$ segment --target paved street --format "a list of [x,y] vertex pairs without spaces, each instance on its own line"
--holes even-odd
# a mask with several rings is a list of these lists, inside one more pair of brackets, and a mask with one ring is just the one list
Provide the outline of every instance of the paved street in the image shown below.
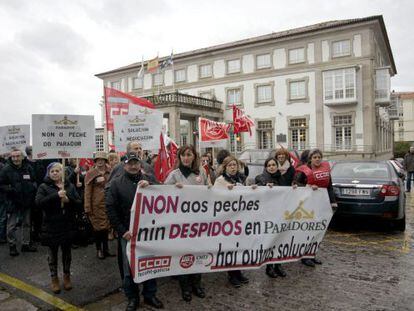
[[[402,233],[383,228],[384,223],[349,220],[338,222],[328,233],[318,256],[324,264],[315,268],[309,268],[299,263],[286,264],[285,268],[288,274],[287,278],[269,279],[264,272],[264,268],[248,272],[251,283],[239,289],[234,289],[226,282],[226,273],[215,273],[204,275],[203,280],[208,296],[202,300],[194,297],[191,303],[182,302],[177,280],[171,279],[160,280],[158,296],[164,303],[167,310],[353,310],[414,310],[414,302],[412,296],[414,288],[414,254],[413,249],[414,207],[414,196],[408,198],[407,214],[408,224],[406,232]],[[73,274],[74,288],[71,292],[55,295],[68,304],[61,307],[68,309],[72,306],[82,306],[87,310],[124,310],[126,303],[122,293],[115,291],[120,284],[115,259],[100,261],[96,260],[94,249],[90,247],[73,250]],[[13,259],[8,256],[7,247],[3,246],[0,249],[0,273],[12,276],[49,293],[46,259],[44,251],[37,254],[25,254]],[[12,310],[9,305],[17,306],[16,301],[25,306],[21,310],[48,310],[54,308],[40,300],[13,288],[9,285],[1,284],[0,295],[0,310]]]

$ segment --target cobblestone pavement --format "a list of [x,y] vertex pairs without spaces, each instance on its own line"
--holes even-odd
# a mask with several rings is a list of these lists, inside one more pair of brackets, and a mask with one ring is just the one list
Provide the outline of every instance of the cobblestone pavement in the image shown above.
[[[328,231],[317,257],[323,261],[323,265],[311,269],[299,263],[285,264],[284,268],[289,275],[285,278],[269,279],[264,272],[264,268],[246,272],[251,282],[239,289],[234,289],[228,284],[225,273],[212,273],[203,275],[203,283],[208,296],[204,299],[193,297],[192,303],[186,303],[182,300],[177,280],[170,278],[165,278],[158,281],[158,298],[162,300],[166,310],[290,310],[298,311],[305,310],[414,310],[414,299],[412,295],[414,288],[414,254],[413,250],[414,206],[414,195],[407,197],[407,229],[405,233],[394,231],[383,223],[352,220],[341,221]],[[0,288],[0,310],[54,310],[25,295],[21,295],[20,291]],[[89,311],[125,310],[126,301],[121,291],[82,307]],[[118,275],[114,272],[113,285],[120,281]],[[151,310],[141,302],[141,309]],[[74,289],[70,295],[82,294],[78,293]],[[59,296],[65,300],[70,297]],[[117,266],[114,259],[113,265]]]
[[[386,223],[349,220],[339,222],[328,233],[318,255],[324,264],[313,269],[297,263],[283,265],[288,274],[286,278],[269,279],[264,273],[264,269],[247,271],[251,283],[239,289],[232,288],[226,281],[226,273],[214,273],[203,275],[203,282],[208,296],[204,299],[193,298],[192,303],[185,303],[181,298],[178,282],[172,279],[159,281],[158,296],[164,303],[167,310],[335,310],[414,310],[414,256],[413,249],[414,207],[414,196],[407,196],[407,229],[405,233],[394,231],[388,227]],[[126,303],[122,293],[116,293],[96,303],[85,306],[86,310],[125,310]],[[141,303],[142,309],[147,308]]]

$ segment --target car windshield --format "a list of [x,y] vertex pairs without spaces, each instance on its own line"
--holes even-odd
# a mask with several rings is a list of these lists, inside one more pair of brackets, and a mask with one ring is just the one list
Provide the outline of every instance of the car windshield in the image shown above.
[[368,178],[385,179],[389,178],[388,168],[385,163],[355,163],[349,162],[351,163],[336,163],[332,170],[332,178]]

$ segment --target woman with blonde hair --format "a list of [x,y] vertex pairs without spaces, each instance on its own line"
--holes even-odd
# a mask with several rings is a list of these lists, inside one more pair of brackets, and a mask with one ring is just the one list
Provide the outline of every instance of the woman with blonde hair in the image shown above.
[[72,241],[76,233],[76,225],[75,214],[76,210],[81,203],[81,200],[73,184],[67,181],[63,182],[62,177],[63,171],[63,167],[60,163],[54,162],[47,167],[47,174],[43,183],[39,186],[35,200],[37,205],[42,209],[44,218],[43,231],[41,236],[42,244],[48,247],[48,261],[51,277],[51,288],[54,293],[58,293],[61,291],[58,276],[58,249],[61,248],[62,253],[63,275],[63,285],[65,290],[73,289],[70,276],[71,256],[71,247]]
[[[219,177],[215,181],[214,186],[226,187],[227,189],[232,190],[234,186],[245,186],[246,177],[240,172],[240,165],[238,159],[230,155],[225,158],[222,163],[219,167],[218,172]],[[241,270],[232,270],[228,272],[228,277],[229,281],[235,288],[239,288],[243,284],[249,283],[249,279],[242,274]]]

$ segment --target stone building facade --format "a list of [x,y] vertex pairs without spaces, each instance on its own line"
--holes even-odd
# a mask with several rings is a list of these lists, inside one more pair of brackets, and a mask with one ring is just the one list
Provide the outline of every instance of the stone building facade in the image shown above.
[[[221,102],[220,110],[212,111],[212,116],[201,105],[193,104],[190,122],[196,129],[197,115],[232,122],[232,104],[245,108],[246,113],[256,121],[252,137],[247,132],[236,138],[232,135],[229,148],[234,149],[234,138],[238,141],[239,151],[249,149],[272,149],[281,145],[293,149],[322,148],[328,157],[373,158],[389,158],[392,154],[394,123],[389,117],[390,95],[390,78],[397,73],[388,37],[382,16],[373,16],[359,19],[331,21],[200,49],[174,55],[174,65],[154,74],[147,73],[141,78],[136,77],[142,63],[136,63],[95,75],[103,80],[103,84],[137,96],[147,96],[177,92],[194,97],[210,99]],[[179,114],[171,117],[166,108],[160,107],[169,116],[169,128],[174,127],[170,133],[178,142],[183,132]],[[194,143],[194,137],[187,141]]]

